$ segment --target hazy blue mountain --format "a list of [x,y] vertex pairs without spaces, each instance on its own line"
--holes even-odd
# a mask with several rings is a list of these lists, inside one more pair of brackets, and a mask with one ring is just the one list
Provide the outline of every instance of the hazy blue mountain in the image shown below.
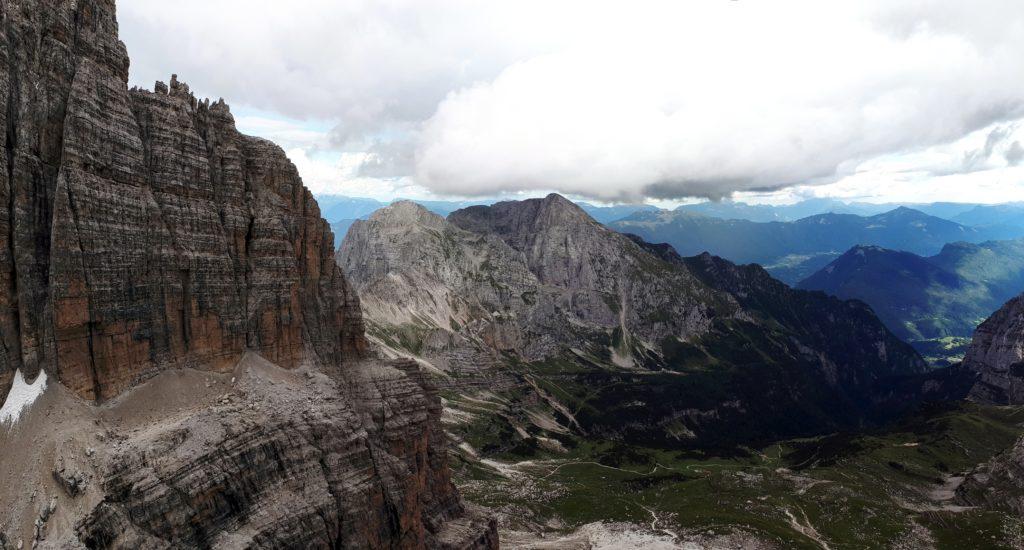
[[989,226],[1024,227],[1024,203],[1009,203],[997,205],[979,205],[951,217],[952,220],[965,225],[978,226]]
[[[986,242],[978,244],[964,243],[955,243],[945,246],[940,254],[929,259],[932,263],[954,273],[967,280],[984,285],[992,295],[991,299],[1001,303],[1024,291],[1024,238],[1015,240]],[[985,315],[992,313],[993,309]]]
[[977,225],[956,219],[959,216],[980,206],[976,204],[964,203],[938,202],[939,203],[917,204],[905,204],[896,206],[905,206],[916,209],[930,215],[955,221],[964,225]]
[[660,210],[656,207],[650,205],[636,204],[629,205],[599,206],[584,202],[575,203],[599,223],[606,224],[623,219],[637,212],[656,212]]
[[[715,201],[679,206],[677,210],[725,219],[738,219],[758,222],[785,221],[794,221],[808,217],[827,213],[871,216],[891,211],[900,207],[908,207],[936,217],[949,219],[979,207],[975,204],[955,203],[901,204],[879,204],[859,202],[845,202],[840,200],[825,198],[814,198],[792,204],[782,205],[749,204],[731,200]],[[967,226],[975,223],[960,222]]]
[[920,348],[933,348],[926,355],[939,356],[957,353],[957,345],[936,346],[934,340],[947,339],[945,344],[965,343],[980,323],[1008,300],[1024,291],[1024,240],[977,243],[956,243],[945,246],[939,254],[929,257],[871,246],[854,247],[820,271],[800,283],[798,289],[819,290],[843,299],[858,299],[870,305],[882,321],[898,336],[917,345],[923,341],[931,341]]
[[933,263],[927,258],[907,252],[891,250],[874,246],[856,246],[820,271],[798,284],[798,289],[819,290],[844,299],[858,299],[870,305],[891,330],[905,340],[911,341],[951,336],[966,336],[971,334],[979,322],[999,306],[989,307],[979,301],[984,295],[985,288]]
[[490,200],[466,201],[434,201],[406,199],[398,198],[390,203],[406,200],[410,200],[422,206],[428,210],[443,217],[446,217],[453,212],[472,206],[493,204],[494,201]]
[[706,251],[738,263],[759,263],[783,281],[794,284],[855,245],[873,245],[925,255],[935,255],[949,242],[983,242],[987,240],[1024,236],[1024,229],[1012,230],[969,227],[904,207],[888,212],[868,217],[849,214],[822,214],[790,222],[775,222],[761,223],[744,220],[726,220],[678,210],[670,212],[639,212],[609,225],[619,231],[636,234],[648,241],[669,243],[686,257]]
[[877,205],[866,203],[847,203],[832,199],[820,198],[822,199],[810,199],[793,204],[781,205],[749,204],[732,200],[714,201],[680,206],[676,210],[718,218],[744,220],[758,222],[767,222],[778,221],[783,222],[794,221],[814,215],[830,213],[841,213],[863,215],[873,215],[894,209],[892,205]]
[[358,219],[342,219],[330,223],[332,231],[335,237],[335,250],[339,247],[349,229]]
[[[397,198],[393,201],[383,202],[375,199],[351,197],[339,195],[317,195],[316,197],[321,209],[322,217],[332,222],[344,219],[365,219],[375,211],[392,203],[407,199]],[[443,201],[415,200],[413,201],[442,216],[446,216],[452,212],[470,206],[476,205],[489,204],[494,201]]]
[[336,195],[317,195],[316,199],[320,207],[322,217],[329,222],[335,222],[344,219],[358,219],[366,216],[386,205],[386,203],[368,198],[358,198]]

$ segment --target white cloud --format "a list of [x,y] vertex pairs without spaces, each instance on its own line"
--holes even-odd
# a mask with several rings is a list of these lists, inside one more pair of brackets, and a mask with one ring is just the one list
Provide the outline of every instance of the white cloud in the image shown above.
[[200,94],[226,98],[238,111],[258,114],[238,118],[241,128],[282,143],[293,157],[309,187],[337,192],[406,192],[442,195],[506,195],[548,189],[604,200],[726,195],[735,191],[858,180],[863,189],[873,169],[881,172],[903,162],[900,173],[942,174],[981,173],[1012,186],[1024,153],[1017,137],[994,146],[992,154],[966,158],[967,148],[948,154],[941,148],[992,125],[1024,117],[1024,6],[1018,0],[778,1],[679,0],[482,2],[474,0],[183,0],[173,3],[150,0],[120,0],[122,34],[132,55],[132,83],[147,86],[175,71]]
[[284,2],[277,0],[122,0],[118,3],[121,34],[132,56],[131,83],[149,87],[175,72],[199,94],[228,98],[228,102],[276,112],[291,118],[335,121],[340,142],[427,119],[450,90],[495,75],[509,63],[544,49],[555,32],[531,35],[529,18],[540,10],[541,2],[527,2],[523,6],[462,0],[299,0]]
[[331,149],[331,136],[329,131],[322,130],[303,123],[269,115],[251,114],[240,114],[236,112],[235,117],[236,127],[243,133],[262,137],[271,140],[286,150],[298,148],[308,153]]
[[406,198],[430,200],[440,198],[407,177],[383,178],[367,177],[360,175],[360,169],[371,154],[363,152],[319,152],[311,154],[301,147],[285,150],[288,156],[297,168],[310,191],[318,195],[339,195],[374,198],[383,201],[388,201],[399,197]]
[[[494,80],[452,93],[426,125],[417,158],[419,181],[440,192],[489,194],[497,190],[528,189],[555,183],[563,191],[608,199],[697,195],[720,196],[732,192],[831,180],[836,173],[871,157],[914,150],[954,140],[996,121],[1021,116],[1024,101],[1024,32],[1004,32],[999,42],[973,21],[961,28],[953,20],[942,26],[921,18],[895,29],[899,16],[882,8],[863,10],[830,2],[675,2],[654,8],[639,21],[627,20],[604,37],[621,39],[594,41],[510,67]],[[1007,9],[986,16],[1002,30],[1022,28],[1024,7],[1006,2],[971,3],[978,12],[1000,5]]]

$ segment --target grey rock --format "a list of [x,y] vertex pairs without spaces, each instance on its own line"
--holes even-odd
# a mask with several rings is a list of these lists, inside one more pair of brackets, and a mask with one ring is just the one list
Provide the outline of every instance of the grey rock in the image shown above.
[[[200,404],[196,386],[196,414],[155,419],[137,432],[119,432],[95,445],[99,470],[86,472],[86,464],[37,465],[77,499],[46,536],[69,547],[307,546],[354,547],[442,547],[440,536],[449,521],[467,520],[446,464],[438,396],[414,365],[377,362],[370,356],[357,296],[334,261],[333,236],[316,203],[280,147],[239,133],[226,103],[199,101],[177,76],[149,91],[127,88],[129,57],[119,38],[113,0],[0,0],[0,205],[0,403],[5,398],[17,369],[32,381],[44,370],[53,384],[46,397],[91,402],[91,414],[181,368],[225,374],[256,355],[285,370],[309,368],[317,374],[306,383],[249,389],[246,407],[239,395]],[[0,490],[1,521],[27,535],[36,511],[24,496]],[[62,431],[61,409],[53,409],[36,427],[41,434]],[[480,539],[493,547],[497,535],[487,532]],[[21,436],[0,433],[2,443]]]
[[[633,437],[663,443],[680,439],[729,436],[764,437],[856,425],[893,412],[889,406],[874,410],[880,401],[913,402],[914,397],[877,391],[883,378],[922,373],[926,367],[918,355],[888,332],[866,306],[787,288],[756,266],[740,267],[708,255],[684,260],[672,250],[608,230],[560,195],[545,198],[465,208],[444,219],[410,203],[397,203],[353,224],[339,250],[338,261],[360,295],[371,337],[382,348],[424,359],[442,373],[441,384],[496,388],[495,380],[509,379],[529,386],[529,377],[509,367],[510,362],[567,361],[585,364],[597,383],[619,389],[598,406],[583,408],[581,421],[563,414],[575,427],[611,438]],[[682,377],[645,377],[683,367],[681,354],[717,369],[722,399],[713,399]],[[750,433],[729,432],[742,423]]]
[[956,491],[956,500],[959,504],[967,506],[977,506],[1010,513],[1024,519],[1024,439],[1021,439],[1010,449],[978,467],[970,473]]
[[53,473],[53,477],[63,489],[68,496],[72,497],[76,497],[83,493],[89,483],[90,475],[70,465],[61,464],[54,469]]
[[1009,302],[978,327],[974,335],[971,346],[964,360],[964,366],[978,374],[978,380],[970,394],[970,399],[983,403],[1006,405],[1017,405],[1024,404],[1024,296],[1019,296]]

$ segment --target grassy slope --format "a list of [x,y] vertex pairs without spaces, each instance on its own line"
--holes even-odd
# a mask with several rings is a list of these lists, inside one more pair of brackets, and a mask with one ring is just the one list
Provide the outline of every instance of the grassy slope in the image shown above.
[[817,536],[832,548],[922,547],[934,544],[941,548],[1012,548],[1024,542],[1020,521],[989,511],[944,509],[950,504],[933,497],[948,477],[968,470],[1008,447],[1023,432],[1024,410],[955,404],[933,409],[874,433],[782,442],[757,449],[743,449],[716,455],[642,448],[545,432],[529,425],[531,435],[551,436],[563,442],[567,453],[552,452],[517,439],[515,425],[524,425],[496,411],[539,407],[536,403],[506,402],[504,408],[497,399],[492,406],[471,405],[477,415],[471,422],[450,427],[457,438],[470,444],[482,457],[499,461],[503,474],[460,451],[455,461],[459,485],[468,499],[499,511],[506,527],[564,533],[594,521],[625,521],[679,533],[712,532],[720,534],[740,531],[788,548],[821,548],[811,537]]

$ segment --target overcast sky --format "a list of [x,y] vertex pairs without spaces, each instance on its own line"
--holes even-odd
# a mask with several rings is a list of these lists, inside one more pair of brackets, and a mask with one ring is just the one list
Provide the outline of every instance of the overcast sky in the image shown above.
[[860,0],[856,1],[716,0],[627,1],[332,0],[118,0],[121,35],[132,57],[131,83],[148,88],[174,71],[200,95],[227,99],[242,131],[276,140],[286,150],[313,192],[377,197],[518,196],[554,191],[599,201],[671,201],[732,196],[760,201],[789,201],[808,196],[831,196],[880,202],[948,200],[994,202],[1024,199],[1024,3],[1019,0]]

